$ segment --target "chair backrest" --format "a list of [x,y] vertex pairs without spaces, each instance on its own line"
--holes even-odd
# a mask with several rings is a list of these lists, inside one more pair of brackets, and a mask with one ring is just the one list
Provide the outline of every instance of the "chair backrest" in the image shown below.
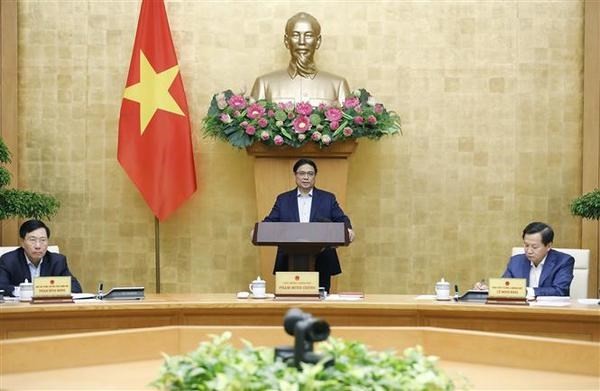
[[[574,257],[575,261],[574,270],[574,276],[570,288],[570,297],[575,298],[587,298],[589,268],[590,249],[579,249],[553,248],[560,252],[566,253]],[[524,253],[523,247],[512,247],[512,255]]]
[[[14,250],[18,248],[20,246],[0,246],[0,256],[1,256],[6,253]],[[55,253],[59,253],[59,247],[56,245],[49,245],[48,248],[49,251]]]

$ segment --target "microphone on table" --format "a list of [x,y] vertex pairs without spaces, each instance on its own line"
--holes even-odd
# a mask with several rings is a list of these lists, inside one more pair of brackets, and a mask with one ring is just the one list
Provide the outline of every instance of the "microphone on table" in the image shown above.
[[100,280],[98,288],[97,297],[98,299],[102,299],[103,297],[103,282],[101,281]]

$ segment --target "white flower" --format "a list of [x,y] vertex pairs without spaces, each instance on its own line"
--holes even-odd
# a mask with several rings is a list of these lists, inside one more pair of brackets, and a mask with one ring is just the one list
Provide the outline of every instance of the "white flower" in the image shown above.
[[367,104],[370,106],[374,107],[376,104],[377,103],[374,97],[373,96],[369,96],[367,100]]

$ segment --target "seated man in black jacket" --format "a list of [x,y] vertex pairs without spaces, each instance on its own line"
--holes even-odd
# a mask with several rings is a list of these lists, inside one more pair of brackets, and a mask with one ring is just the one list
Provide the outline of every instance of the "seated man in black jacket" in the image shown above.
[[69,270],[66,257],[60,254],[47,251],[50,234],[50,230],[42,221],[36,220],[29,220],[22,224],[19,231],[21,246],[15,250],[8,252],[0,257],[0,289],[3,290],[5,295],[13,295],[14,288],[26,280],[32,282],[36,277],[43,276],[72,276],[72,292],[77,293],[81,293],[82,289],[79,283]]

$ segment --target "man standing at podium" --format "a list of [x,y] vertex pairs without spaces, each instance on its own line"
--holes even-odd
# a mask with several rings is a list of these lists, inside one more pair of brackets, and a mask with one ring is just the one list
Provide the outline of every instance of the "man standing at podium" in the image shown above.
[[[315,188],[317,169],[315,162],[309,159],[300,159],[294,164],[293,169],[297,188],[279,195],[270,213],[263,221],[268,222],[344,222],[348,230],[350,242],[354,240],[355,235],[352,229],[350,219],[345,214],[339,205],[334,194]],[[331,276],[341,274],[341,267],[335,248],[326,248],[315,257],[315,270],[319,272],[319,286],[324,287],[329,293]],[[274,272],[290,270],[288,256],[278,247],[274,268]]]

